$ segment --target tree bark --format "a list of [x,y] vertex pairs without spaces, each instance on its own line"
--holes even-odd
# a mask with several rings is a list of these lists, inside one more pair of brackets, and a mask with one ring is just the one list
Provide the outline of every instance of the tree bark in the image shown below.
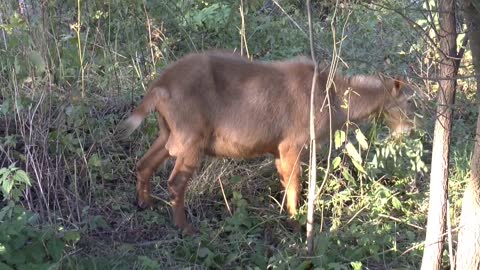
[[449,151],[452,117],[452,106],[454,102],[456,83],[455,77],[457,72],[454,59],[457,55],[456,44],[457,32],[456,34],[455,4],[454,0],[439,0],[437,4],[439,15],[439,26],[438,37],[440,44],[440,77],[443,78],[439,83],[439,90],[437,98],[437,113],[434,132],[434,137],[432,153],[429,208],[425,246],[422,262],[421,270],[440,269],[445,228],[448,191]]
[[[468,180],[463,199],[462,210],[460,221],[460,227],[458,239],[456,267],[457,270],[473,270],[480,269],[480,185],[479,181],[480,171],[480,113],[477,118],[477,123],[474,147],[471,163],[471,174]],[[463,5],[465,17],[468,27],[469,32],[470,46],[472,53],[473,62],[476,76],[480,75],[480,6],[474,6],[471,0],[464,0]],[[480,81],[477,76],[477,100],[480,100]]]

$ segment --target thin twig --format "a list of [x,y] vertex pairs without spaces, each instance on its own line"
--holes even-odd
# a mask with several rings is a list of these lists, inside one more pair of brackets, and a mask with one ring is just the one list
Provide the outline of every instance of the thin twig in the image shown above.
[[450,208],[450,204],[448,198],[447,199],[446,215],[447,227],[447,231],[448,249],[449,253],[450,269],[453,270],[454,270],[455,267],[453,250],[452,231],[451,223]]
[[223,198],[225,202],[225,204],[230,215],[231,216],[233,216],[232,212],[227,199],[225,193],[222,182],[220,178],[221,177],[217,177],[218,182],[219,182]]
[[[307,34],[294,19],[290,16],[276,0],[272,0],[272,1],[276,6],[280,8],[280,9],[294,25],[306,36],[307,36]],[[308,2],[307,0],[307,5],[308,13],[310,7],[308,7],[309,0]],[[310,29],[310,26],[309,27]]]
[[246,55],[250,60],[250,55],[246,38],[246,32],[244,15],[244,11],[243,7],[244,5],[243,0],[241,0],[241,3],[239,8],[241,19],[241,27],[240,31],[241,45],[241,55],[243,56],[245,50]]
[[[307,240],[307,251],[309,255],[313,255],[314,247],[313,235],[314,209],[316,181],[316,160],[315,117],[314,113],[315,113],[314,101],[316,85],[317,78],[318,66],[315,56],[313,44],[313,39],[311,13],[310,0],[307,0],[307,9],[309,30],[310,48],[312,60],[314,63],[314,72],[312,80],[310,100],[310,156],[309,173],[308,194],[307,217],[307,224],[306,228]],[[328,90],[327,93],[328,96]]]

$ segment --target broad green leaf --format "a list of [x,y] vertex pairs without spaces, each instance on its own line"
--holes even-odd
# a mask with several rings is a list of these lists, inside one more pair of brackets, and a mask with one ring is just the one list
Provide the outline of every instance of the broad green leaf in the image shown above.
[[79,241],[80,239],[80,233],[77,231],[69,231],[64,234],[63,239],[68,242],[75,243]]
[[31,186],[31,183],[29,178],[26,172],[22,170],[17,170],[15,173],[14,177],[13,177],[16,182],[19,182],[24,183],[28,186]]
[[240,176],[234,175],[236,176],[232,176],[229,181],[233,184],[237,184],[238,183],[242,180]]
[[402,206],[401,202],[399,201],[397,197],[393,196],[391,199],[393,207],[398,210],[401,210]]
[[356,129],[355,131],[355,135],[358,142],[359,142],[360,146],[363,150],[367,150],[368,148],[368,143],[366,138],[360,129]]
[[0,170],[0,174],[2,177],[3,179],[3,175],[7,172],[10,171],[6,168],[1,168]]
[[362,165],[360,165],[362,164],[356,161],[357,160],[352,159],[352,162],[356,169],[360,172],[364,174],[366,174],[366,172]]
[[12,188],[14,183],[13,179],[9,178],[11,179],[7,179],[3,180],[2,187],[3,192],[6,194],[10,194]]
[[354,261],[356,262],[351,262],[350,265],[352,266],[353,270],[361,270],[362,268],[362,263],[359,261]]
[[208,248],[204,247],[203,247],[199,249],[197,254],[199,254],[197,255],[201,258],[205,258],[210,252],[210,250]]
[[348,142],[345,147],[347,151],[347,153],[351,158],[353,160],[357,161],[359,163],[363,162],[362,161],[362,159],[360,155],[354,146],[351,142]]
[[0,183],[4,182],[10,174],[11,172],[12,171],[6,168],[2,168],[0,171],[1,178],[0,179]]
[[349,173],[348,169],[344,169],[346,170],[341,170],[342,172],[343,177],[350,183],[353,184],[355,184],[355,180],[351,174]]
[[334,158],[332,162],[332,166],[333,170],[337,169],[341,163],[341,158],[342,157],[338,156]]
[[97,167],[97,168],[101,166],[101,160],[98,155],[97,153],[96,153],[92,155],[89,159],[88,163],[89,167]]
[[336,149],[340,148],[345,141],[346,137],[345,132],[342,130],[336,130],[334,136],[334,143],[335,149]]

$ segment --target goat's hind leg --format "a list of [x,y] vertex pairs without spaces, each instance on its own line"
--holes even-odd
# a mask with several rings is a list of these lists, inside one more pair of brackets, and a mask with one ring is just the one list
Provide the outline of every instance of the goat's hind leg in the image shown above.
[[[288,145],[281,145],[279,148],[279,157],[275,161],[276,167],[281,179],[282,186],[284,187],[286,199],[286,207],[291,218],[295,216],[297,212],[298,202],[300,195],[301,188],[300,179],[300,164],[302,147],[300,146],[296,147]],[[297,221],[290,220],[290,225],[294,231],[298,231],[301,229]]]
[[169,155],[168,151],[165,149],[165,145],[169,137],[170,132],[162,116],[158,116],[159,131],[159,135],[147,152],[137,163],[137,183],[136,187],[137,195],[137,206],[143,209],[153,207],[152,199],[150,195],[151,189],[151,185],[150,180],[153,174]]

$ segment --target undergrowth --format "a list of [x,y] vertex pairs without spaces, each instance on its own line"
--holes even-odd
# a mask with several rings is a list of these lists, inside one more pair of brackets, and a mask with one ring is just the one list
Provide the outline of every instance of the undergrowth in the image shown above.
[[[335,20],[331,9],[314,6],[325,14],[315,21],[316,51],[324,63],[332,57],[333,43],[341,40],[343,63],[340,68],[345,73],[367,73],[408,74],[413,87],[419,90],[417,116],[420,120],[415,134],[398,140],[388,137],[388,132],[380,122],[347,132],[335,132],[332,165],[327,182],[323,183],[327,161],[322,158],[318,165],[318,186],[322,188],[316,200],[315,225],[315,257],[306,257],[304,232],[295,232],[289,227],[287,214],[281,210],[283,194],[271,157],[246,160],[205,159],[192,181],[187,193],[187,217],[201,232],[195,237],[184,237],[173,227],[165,180],[173,165],[170,160],[158,171],[153,181],[154,209],[141,211],[135,206],[135,165],[158,133],[155,117],[151,116],[128,141],[114,141],[111,136],[116,126],[144,94],[147,83],[167,65],[188,52],[218,47],[238,49],[240,18],[237,5],[226,1],[89,1],[44,1],[44,7],[32,0],[27,6],[29,13],[19,14],[17,0],[0,3],[0,103],[0,182],[3,200],[0,205],[0,266],[9,269],[175,269],[183,268],[278,269],[414,269],[419,267],[426,221],[432,124],[433,92],[421,90],[424,82],[413,75],[428,72],[420,63],[425,59],[426,45],[393,10],[381,9],[371,5],[349,4],[338,11]],[[282,59],[308,53],[305,12],[299,1],[282,1],[283,10],[259,1],[248,1],[245,11],[248,50],[254,58],[269,60]],[[452,225],[457,225],[464,181],[468,176],[475,111],[460,105],[455,122],[452,162],[452,173],[450,190]],[[458,99],[472,100],[473,82],[465,80]],[[306,218],[304,202],[296,218],[304,226]],[[409,16],[417,20],[419,15],[410,9]],[[345,24],[345,37],[338,36]],[[336,36],[329,27],[335,25]],[[414,72],[406,73],[408,65]]]

